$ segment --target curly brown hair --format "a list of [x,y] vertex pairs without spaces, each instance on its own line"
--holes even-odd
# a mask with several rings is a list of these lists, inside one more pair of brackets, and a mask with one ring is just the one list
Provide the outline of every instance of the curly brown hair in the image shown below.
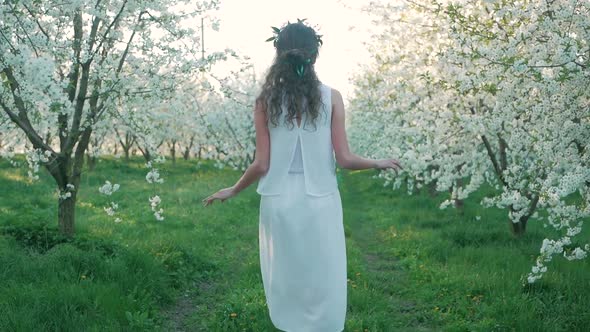
[[[295,126],[294,119],[305,112],[311,117],[311,121],[315,127],[315,122],[319,115],[321,101],[320,82],[314,69],[314,65],[319,54],[319,48],[322,43],[321,38],[312,27],[308,26],[300,20],[296,23],[289,23],[279,31],[274,43],[276,52],[274,60],[268,71],[261,92],[256,101],[265,105],[266,113],[270,123],[277,127],[282,110],[281,103],[285,102],[287,113],[285,117],[285,125]],[[301,123],[301,128],[304,128],[304,123]]]

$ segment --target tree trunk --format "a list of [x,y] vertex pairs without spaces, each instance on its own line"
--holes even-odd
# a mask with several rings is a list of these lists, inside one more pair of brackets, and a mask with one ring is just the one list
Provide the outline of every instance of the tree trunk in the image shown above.
[[172,160],[173,165],[177,164],[176,163],[176,141],[173,140],[171,145],[169,145],[170,149],[170,153]]
[[97,160],[97,157],[93,157],[89,155],[91,154],[87,154],[87,162],[89,171],[93,171],[95,169]]
[[[118,130],[115,130],[118,140],[118,141],[121,145],[122,149],[124,153],[124,157],[126,162],[129,162],[130,151],[133,146],[135,143],[135,137],[128,133],[125,133],[125,138],[123,139],[120,134]],[[117,147],[117,144],[115,144],[115,147]],[[133,152],[133,155],[135,155],[135,152]]]
[[438,196],[438,192],[436,190],[437,183],[435,179],[434,181],[430,182],[427,186],[428,192],[430,196],[430,197],[434,197]]
[[59,229],[60,233],[69,237],[73,237],[75,232],[75,215],[76,193],[72,191],[72,197],[68,198],[64,200],[60,200],[58,204],[58,221]]
[[512,220],[509,220],[510,228],[511,233],[517,237],[521,237],[526,232],[527,217],[524,221],[522,217],[518,223],[513,223]]
[[[414,182],[411,192],[412,192],[412,195],[416,195],[420,193],[420,189],[418,188],[417,187],[416,182]],[[408,187],[410,182],[410,179],[406,179],[406,187]]]
[[194,141],[195,135],[192,135],[188,145],[184,150],[183,155],[184,160],[188,160],[190,156],[190,152],[194,145]]
[[145,160],[146,160],[146,162],[152,161],[151,160],[152,158],[149,150],[147,148],[145,151],[141,150]]
[[129,148],[123,148],[124,156],[126,162],[129,162],[130,158]]
[[[76,151],[76,158],[73,159],[69,157],[56,158],[51,162],[45,165],[48,170],[55,180],[62,195],[68,192],[72,195],[65,199],[58,198],[58,226],[60,234],[64,235],[68,237],[73,237],[75,233],[75,207],[80,183],[81,173],[81,168],[83,164],[85,151],[81,148]],[[69,185],[73,185],[74,189],[70,191]],[[84,139],[78,143],[85,144]]]
[[150,162],[152,158],[150,153],[149,148],[142,149],[141,147],[138,147],[143,156],[146,161],[146,162]]
[[[539,200],[539,196],[534,196],[531,198],[531,196],[526,196],[532,199],[528,208],[528,212],[519,219],[519,222],[513,224],[512,220],[509,220],[509,227],[513,235],[517,237],[521,237],[525,232],[527,223],[529,219],[534,213],[536,209]],[[513,206],[510,206],[509,208],[511,212],[514,212]]]
[[[454,207],[460,210],[461,214],[463,214],[464,201],[460,199],[453,199]],[[459,178],[461,179],[457,179],[455,185],[456,187],[460,187],[463,186],[463,179]]]
[[187,149],[186,147],[183,153],[183,158],[184,160],[188,160],[190,156],[190,150],[187,146]]

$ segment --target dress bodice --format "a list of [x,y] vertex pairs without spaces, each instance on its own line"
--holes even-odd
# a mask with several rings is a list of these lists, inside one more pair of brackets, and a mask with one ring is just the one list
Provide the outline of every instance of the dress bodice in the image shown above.
[[279,116],[277,125],[269,125],[270,152],[269,170],[260,178],[256,192],[261,195],[280,195],[290,189],[285,186],[288,172],[304,173],[306,194],[313,196],[326,196],[338,191],[338,185],[336,175],[336,166],[331,137],[331,88],[323,83],[320,87],[322,102],[315,123],[311,123],[306,112],[302,112],[300,125],[292,127],[285,124],[285,117],[287,113],[287,107],[286,103],[281,104],[282,111]]

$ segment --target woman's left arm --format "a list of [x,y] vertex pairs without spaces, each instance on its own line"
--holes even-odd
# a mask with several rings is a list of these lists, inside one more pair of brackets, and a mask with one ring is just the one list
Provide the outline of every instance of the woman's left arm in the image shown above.
[[254,160],[234,186],[222,189],[207,198],[203,199],[204,206],[208,206],[218,199],[222,202],[236,195],[264,175],[267,171],[269,167],[270,145],[270,140],[264,103],[257,101],[254,110],[254,124],[256,132],[256,141],[255,158]]

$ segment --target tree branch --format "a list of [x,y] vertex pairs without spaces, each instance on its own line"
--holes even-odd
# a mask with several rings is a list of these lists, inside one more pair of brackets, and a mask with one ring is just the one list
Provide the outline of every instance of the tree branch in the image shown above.
[[41,148],[48,151],[55,153],[43,140],[30,125],[29,121],[24,121],[15,114],[0,100],[0,106],[4,110],[11,120],[21,128],[29,139],[35,148]]
[[127,43],[124,51],[119,62],[118,68],[117,69],[117,73],[120,73],[128,55],[131,45],[132,42],[137,31],[137,28],[140,24],[143,14],[147,12],[144,11],[139,14],[138,18],[137,25],[134,26],[133,31]]
[[[503,170],[496,157],[489,141],[485,135],[481,135],[482,140],[486,149],[488,155],[491,161],[495,171],[498,177],[502,183],[503,185],[507,186],[507,184],[504,178],[503,174]],[[471,113],[475,115],[475,110],[472,106],[471,110]]]
[[93,54],[92,57],[94,57],[101,48],[111,30],[115,24],[119,24],[118,23],[127,3],[127,0],[125,0],[121,6],[117,14],[107,28]]
[[18,88],[18,83],[13,74],[11,69],[7,67],[3,71],[7,77],[14,101],[19,113],[18,115],[11,111],[9,107],[0,100],[0,104],[2,108],[15,124],[17,124],[25,133],[35,148],[41,148],[54,152],[43,140],[33,127],[27,115],[26,108],[23,100],[19,96],[17,92]]
[[50,38],[48,34],[45,30],[41,25],[39,21],[35,16],[35,15],[30,8],[28,8],[26,4],[22,3],[23,6],[35,21],[35,22],[42,33],[46,38],[49,43]]

